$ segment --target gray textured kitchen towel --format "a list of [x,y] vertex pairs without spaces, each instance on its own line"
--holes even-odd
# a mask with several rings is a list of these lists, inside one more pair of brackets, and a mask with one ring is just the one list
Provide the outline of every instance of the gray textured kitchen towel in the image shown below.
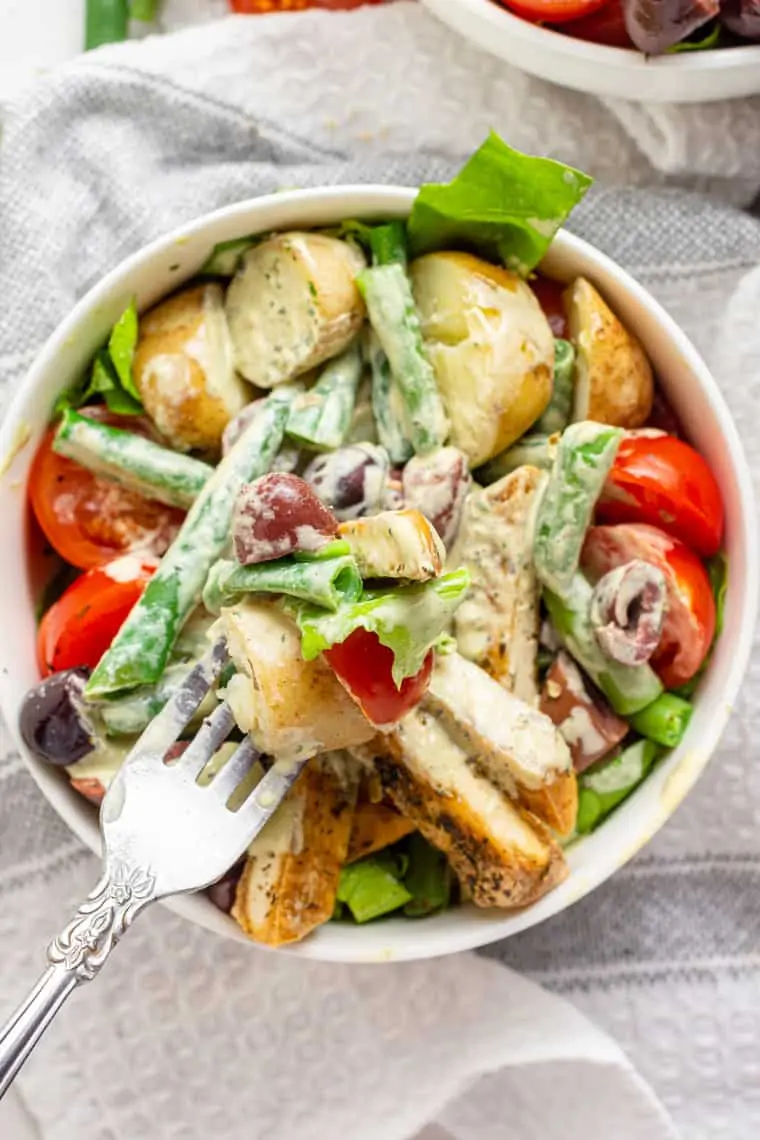
[[[225,26],[185,34],[170,46],[124,47],[68,66],[20,98],[6,117],[0,164],[0,371],[3,400],[14,391],[46,336],[87,288],[124,257],[167,229],[222,204],[283,187],[369,181],[411,184],[447,176],[483,135],[482,110],[476,97],[457,108],[456,148],[447,147],[439,120],[405,102],[403,147],[384,134],[359,131],[347,96],[344,118],[326,117],[314,73],[314,46],[321,43],[324,72],[330,76],[331,51],[347,66],[340,22],[325,36],[324,16],[312,15],[299,36]],[[760,650],[756,647],[744,692],[722,745],[699,787],[651,845],[604,887],[563,915],[488,952],[565,995],[619,1039],[691,1140],[749,1140],[760,1134],[760,770],[755,758],[760,706]],[[708,359],[737,420],[757,482],[760,463],[760,222],[726,206],[676,191],[597,189],[574,215],[571,227],[631,270],[668,308]],[[163,941],[166,956],[140,971],[141,997],[124,992],[113,1003],[116,1035],[127,1042],[133,1018],[143,1031],[132,1074],[110,1085],[98,1063],[106,1053],[89,1035],[78,1041],[74,1016],[58,1071],[51,1051],[45,1079],[29,1074],[30,1088],[50,1105],[47,1137],[121,1137],[177,1136],[216,1135],[201,1105],[210,1081],[184,1087],[187,1099],[166,1124],[166,1048],[179,1069],[202,1044],[198,1037],[166,1043],[144,1013],[147,994],[156,1018],[171,1024],[179,1002],[201,1012],[227,988],[246,985],[237,954],[158,911],[143,946],[154,954]],[[66,915],[60,909],[91,881],[95,863],[42,801],[6,740],[0,755],[0,1003],[5,1011],[31,970],[36,946]],[[221,1083],[239,1048],[251,1051],[251,1081],[261,1063],[261,1045],[228,1017],[206,1041]],[[390,115],[393,96],[382,94],[383,74],[367,77],[367,53],[356,57],[356,91],[378,100],[378,125]],[[138,1123],[118,1103],[96,1129],[102,1083],[116,1098],[137,1095],[145,1110]],[[491,120],[510,139],[511,111],[506,104]],[[88,1035],[98,1023],[90,995],[82,998]],[[83,1107],[64,1122],[59,1113],[63,1094]],[[240,1005],[253,1023],[258,1000],[254,987]],[[169,994],[168,979],[176,969],[186,982]],[[290,1010],[292,1038],[298,1038],[298,1015]],[[450,1127],[467,1136],[467,1122],[451,1120]],[[251,1123],[250,1136],[275,1135]],[[407,1008],[423,1021],[426,1012],[410,1002]],[[463,47],[447,57],[461,67]],[[230,973],[214,977],[214,959]],[[202,946],[205,973],[196,969]]]

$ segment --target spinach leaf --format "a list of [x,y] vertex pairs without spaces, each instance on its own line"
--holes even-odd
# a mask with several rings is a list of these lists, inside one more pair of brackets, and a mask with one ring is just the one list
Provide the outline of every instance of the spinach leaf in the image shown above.
[[449,248],[469,248],[489,257],[497,256],[509,267],[525,275],[541,261],[557,231],[591,185],[592,179],[583,173],[551,159],[529,156],[512,149],[493,132],[449,184],[423,184],[416,198],[406,227],[413,255]]

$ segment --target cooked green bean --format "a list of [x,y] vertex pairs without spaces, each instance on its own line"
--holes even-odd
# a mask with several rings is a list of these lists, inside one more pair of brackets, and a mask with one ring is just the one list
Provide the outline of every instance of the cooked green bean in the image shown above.
[[408,431],[414,450],[419,453],[431,451],[445,442],[449,426],[432,367],[426,357],[419,316],[416,309],[409,280],[403,266],[397,262],[365,269],[357,276],[357,283],[366,303],[370,322],[387,357],[404,405]]
[[128,0],[87,0],[85,22],[85,50],[87,51],[109,43],[121,42],[127,39],[129,14]]
[[630,717],[631,727],[641,735],[666,747],[673,748],[679,744],[687,728],[693,712],[693,704],[670,692],[664,692],[652,703]]
[[373,265],[384,265],[398,263],[405,267],[407,263],[406,225],[400,220],[385,224],[372,227],[369,236],[370,246],[373,258]]
[[155,683],[163,673],[173,645],[187,617],[198,603],[211,566],[217,561],[228,541],[233,508],[240,486],[268,471],[280,447],[295,388],[282,386],[274,391],[264,407],[216,469],[191,508],[179,533],[86,686],[85,695],[88,699],[108,697],[142,685]]
[[575,351],[571,343],[556,337],[554,343],[555,356],[552,394],[549,404],[541,417],[535,424],[533,430],[537,433],[551,434],[564,431],[569,422],[573,403]]
[[559,435],[550,436],[542,434],[532,433],[524,436],[516,443],[490,460],[475,472],[476,482],[484,486],[491,484],[525,465],[531,465],[544,470],[549,470],[552,466],[559,441]]
[[372,408],[379,441],[389,454],[392,463],[400,466],[406,463],[414,454],[414,450],[406,432],[404,424],[405,410],[398,386],[392,375],[390,365],[377,337],[371,330],[366,342],[366,353],[370,366],[372,377]]
[[189,508],[213,473],[213,467],[198,460],[171,450],[134,433],[115,428],[67,409],[63,415],[53,443],[53,450],[99,475],[148,498],[185,509]]
[[577,572],[563,598],[546,589],[543,595],[552,624],[565,648],[604,693],[617,713],[626,717],[644,708],[658,698],[662,691],[662,686],[657,676],[648,664],[632,666],[624,665],[606,657],[597,643],[591,623],[589,611],[593,588],[581,573]]
[[616,454],[623,433],[622,429],[583,420],[567,428],[561,437],[548,482],[541,498],[537,513],[534,544],[534,562],[539,581],[554,593],[563,596],[570,588],[579,564],[581,550],[594,508]]
[[213,613],[219,613],[222,607],[232,603],[243,594],[267,593],[282,594],[298,598],[335,612],[341,603],[357,600],[362,593],[362,581],[352,554],[345,554],[334,558],[296,561],[286,558],[250,565],[243,565],[231,560],[220,560],[211,569],[203,593],[203,604]]
[[634,743],[612,758],[603,761],[580,775],[578,779],[579,799],[575,831],[579,834],[588,834],[645,779],[660,752],[658,745],[651,740],[642,740]]
[[320,451],[335,451],[342,445],[350,429],[358,390],[362,374],[362,360],[358,343],[354,343],[341,355],[328,362],[314,386],[296,397],[292,403],[286,429],[288,436],[301,446]]

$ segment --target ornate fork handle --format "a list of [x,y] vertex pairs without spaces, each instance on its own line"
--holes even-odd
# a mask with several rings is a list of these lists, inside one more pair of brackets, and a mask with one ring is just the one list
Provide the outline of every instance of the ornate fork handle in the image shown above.
[[47,952],[49,966],[30,993],[0,1032],[0,1099],[5,1092],[69,995],[76,986],[95,977],[119,940],[140,912],[155,899],[155,878],[150,872],[117,863],[112,864],[77,912],[74,918],[50,945]]

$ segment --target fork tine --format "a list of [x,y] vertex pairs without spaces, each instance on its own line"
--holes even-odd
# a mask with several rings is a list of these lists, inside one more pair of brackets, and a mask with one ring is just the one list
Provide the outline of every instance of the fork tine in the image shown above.
[[308,758],[286,763],[278,761],[270,769],[241,806],[236,814],[249,827],[253,839],[275,812],[300,774]]
[[185,772],[197,776],[228,736],[235,724],[234,715],[229,705],[225,702],[218,706],[204,722],[187,748],[179,758],[178,763]]
[[225,639],[220,637],[192,670],[175,694],[144,730],[124,763],[145,759],[155,754],[162,757],[189,722],[227,661],[228,653]]
[[246,737],[223,767],[213,778],[211,786],[221,799],[226,803],[259,758],[260,754],[249,737]]

